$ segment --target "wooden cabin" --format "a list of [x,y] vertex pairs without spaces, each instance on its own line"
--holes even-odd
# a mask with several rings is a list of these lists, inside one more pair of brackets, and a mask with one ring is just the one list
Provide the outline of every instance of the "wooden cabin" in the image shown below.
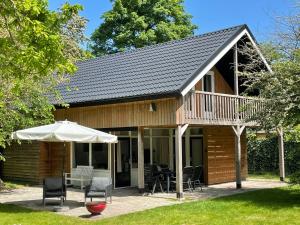
[[[241,97],[243,91],[242,82],[238,75],[238,62],[240,57],[236,48],[244,41],[250,41],[259,52],[254,39],[246,24],[201,35],[142,48],[123,53],[114,54],[78,62],[78,70],[67,85],[74,91],[67,91],[64,85],[59,87],[64,99],[71,106],[67,108],[57,108],[54,113],[56,120],[67,120],[76,122],[82,125],[112,133],[118,136],[119,142],[110,147],[106,144],[81,144],[71,143],[66,153],[67,157],[66,171],[70,171],[78,165],[90,165],[94,167],[94,176],[111,176],[115,188],[133,186],[144,189],[144,164],[163,164],[176,171],[178,197],[182,196],[182,167],[202,165],[204,169],[203,181],[206,185],[232,181],[237,181],[237,187],[241,187],[241,180],[247,178],[246,126],[253,126],[256,122],[247,120],[261,108],[261,101],[254,97]],[[4,176],[38,182],[45,176],[59,176],[62,160],[62,143],[36,143],[16,145],[14,151],[6,151],[7,161],[4,166]],[[269,67],[261,54],[260,54],[268,69]]]

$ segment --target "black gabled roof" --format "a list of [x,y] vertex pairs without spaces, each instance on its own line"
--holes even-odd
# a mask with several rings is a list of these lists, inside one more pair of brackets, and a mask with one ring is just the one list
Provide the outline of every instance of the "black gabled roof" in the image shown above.
[[64,85],[58,87],[65,102],[72,105],[83,104],[92,104],[119,101],[129,101],[135,99],[142,99],[180,95],[181,92],[198,73],[230,42],[245,29],[248,29],[246,25],[242,25],[183,39],[145,47],[127,52],[113,54],[83,61],[77,63],[78,69],[68,85],[72,89],[78,89],[76,90],[68,91]]

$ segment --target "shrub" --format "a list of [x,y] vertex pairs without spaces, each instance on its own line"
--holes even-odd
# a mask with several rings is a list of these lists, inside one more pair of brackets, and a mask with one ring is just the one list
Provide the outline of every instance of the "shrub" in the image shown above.
[[299,171],[297,172],[296,172],[290,175],[290,183],[293,184],[298,185],[296,184],[300,185],[300,171]]
[[[248,138],[247,150],[248,148],[248,164],[249,172],[259,173],[270,172],[274,172],[278,173],[279,169],[279,161],[278,140],[276,136],[271,138],[263,139],[258,139],[250,135]],[[300,171],[300,143],[293,141],[285,141],[284,145],[285,149],[285,169],[287,175]]]

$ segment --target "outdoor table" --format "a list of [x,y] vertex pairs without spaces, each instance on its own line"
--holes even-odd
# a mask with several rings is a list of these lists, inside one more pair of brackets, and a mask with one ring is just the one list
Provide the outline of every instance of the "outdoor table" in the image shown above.
[[167,178],[167,193],[169,193],[170,187],[170,179],[174,174],[174,172],[167,170],[166,171],[162,171],[161,174],[165,177]]

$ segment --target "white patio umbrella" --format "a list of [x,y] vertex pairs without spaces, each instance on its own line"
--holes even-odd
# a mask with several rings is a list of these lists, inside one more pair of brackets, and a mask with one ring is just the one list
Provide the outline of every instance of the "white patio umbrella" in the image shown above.
[[[25,140],[43,141],[48,142],[64,142],[64,147],[66,142],[91,143],[117,143],[117,136],[113,135],[93,129],[80,125],[74,122],[72,122],[65,120],[67,121],[58,121],[52,124],[30,128],[13,132],[11,136],[12,139]],[[65,153],[63,157],[62,170],[62,177],[64,173]]]
[[65,120],[67,121],[58,121],[52,124],[48,125],[40,126],[16,131],[11,134],[12,139],[27,140],[31,140],[51,142],[68,142],[91,143],[117,143],[117,136],[113,135],[93,129],[80,125],[74,122],[72,122]]

